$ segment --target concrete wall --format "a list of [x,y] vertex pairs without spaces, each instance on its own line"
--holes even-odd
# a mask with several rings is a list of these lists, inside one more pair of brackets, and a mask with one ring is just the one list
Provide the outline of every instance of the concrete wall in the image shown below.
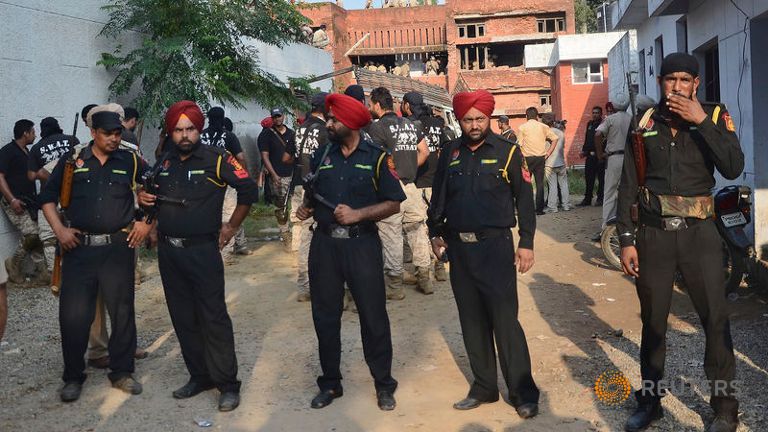
[[[56,117],[65,131],[71,132],[75,113],[87,104],[108,102],[109,98],[108,86],[113,78],[104,68],[96,65],[101,53],[113,50],[113,41],[97,37],[108,16],[100,8],[105,4],[105,0],[73,0],[61,1],[39,0],[5,0],[0,3],[0,46],[2,50],[0,61],[0,134],[3,145],[12,139],[13,122],[21,118],[27,118],[35,122],[39,135],[39,121],[46,116]],[[306,45],[295,45],[283,50],[261,44],[256,44],[263,69],[281,78],[323,74],[334,70],[330,54]],[[269,113],[266,109],[250,103],[245,110],[226,110],[235,125],[235,130],[250,156],[255,154],[255,139],[261,129],[258,122]],[[0,218],[0,259],[5,259],[15,246],[15,232],[3,214]],[[150,158],[157,143],[157,130],[148,128],[143,132],[142,147]],[[134,34],[121,41],[126,48],[133,46],[139,42],[139,34]],[[81,122],[78,128],[78,136],[82,142],[90,138],[87,130]],[[330,89],[330,80],[312,84],[325,90]],[[131,99],[125,98],[115,101],[126,105]]]

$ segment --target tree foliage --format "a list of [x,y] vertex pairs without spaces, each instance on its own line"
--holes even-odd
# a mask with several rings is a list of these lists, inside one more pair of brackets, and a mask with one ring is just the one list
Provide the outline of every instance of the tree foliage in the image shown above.
[[578,33],[592,33],[597,31],[597,20],[596,11],[603,4],[603,0],[575,0],[574,6],[575,8],[575,13],[576,29]]
[[[308,21],[286,0],[112,0],[104,8],[109,14],[109,19],[99,35],[116,39],[129,33],[139,33],[140,45],[129,51],[119,44],[112,53],[102,53],[99,63],[117,74],[109,88],[113,96],[126,95],[138,89],[138,95],[132,102],[149,122],[157,123],[164,110],[174,102],[184,99],[194,100],[207,109],[210,99],[242,109],[246,102],[253,101],[265,106],[283,105],[296,108],[300,103],[292,95],[290,88],[273,75],[261,69],[257,51],[248,42],[256,40],[281,48],[298,39],[301,24]],[[295,78],[290,85],[309,90],[305,80]]]

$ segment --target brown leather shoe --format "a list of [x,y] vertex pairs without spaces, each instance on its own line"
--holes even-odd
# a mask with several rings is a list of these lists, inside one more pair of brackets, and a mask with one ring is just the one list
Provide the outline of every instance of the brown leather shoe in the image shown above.
[[148,357],[149,353],[143,349],[141,348],[137,348],[135,352],[134,357],[136,359],[144,359]]
[[109,356],[104,356],[99,358],[93,359],[89,359],[87,363],[89,367],[91,367],[99,369],[104,369],[108,368],[110,363],[110,359]]

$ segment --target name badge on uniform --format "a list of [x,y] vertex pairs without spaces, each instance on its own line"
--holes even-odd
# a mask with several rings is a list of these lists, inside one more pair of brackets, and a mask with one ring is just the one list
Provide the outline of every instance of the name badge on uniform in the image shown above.
[[117,174],[127,175],[127,171],[123,170],[114,169],[113,168],[112,173]]
[[494,164],[498,163],[498,160],[496,159],[482,159],[481,162],[481,164]]
[[658,135],[658,131],[648,131],[643,133],[643,137],[649,137]]

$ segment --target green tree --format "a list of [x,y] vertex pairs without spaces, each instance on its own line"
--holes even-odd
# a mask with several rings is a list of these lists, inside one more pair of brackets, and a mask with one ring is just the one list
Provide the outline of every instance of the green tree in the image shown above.
[[[113,96],[125,95],[138,88],[138,95],[132,102],[152,124],[157,124],[164,110],[174,102],[184,99],[194,100],[207,109],[210,99],[242,109],[246,102],[253,101],[265,106],[281,105],[295,107],[301,103],[292,96],[291,89],[274,76],[260,68],[258,53],[248,42],[256,40],[278,47],[283,47],[299,38],[301,24],[307,21],[289,2],[282,0],[113,0],[102,8],[109,12],[109,19],[99,35],[116,40],[129,33],[139,32],[140,44],[130,51],[119,45],[110,53],[102,53],[99,63],[117,74],[109,88]],[[305,80],[290,80],[292,85],[308,90]]]
[[[575,0],[574,6],[575,8],[575,13],[576,29],[578,33],[592,33],[597,31],[597,20],[596,11],[603,4],[603,0]],[[606,12],[608,9],[606,6]]]

